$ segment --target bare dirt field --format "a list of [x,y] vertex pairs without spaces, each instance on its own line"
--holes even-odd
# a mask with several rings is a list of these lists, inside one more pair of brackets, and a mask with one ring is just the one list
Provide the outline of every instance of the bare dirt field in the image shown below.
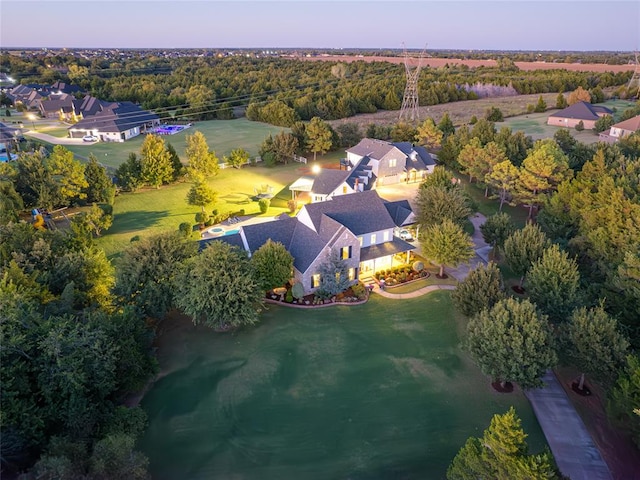
[[[515,62],[515,65],[523,71],[540,70],[554,70],[561,69],[573,71],[611,72],[615,73],[619,72],[634,71],[635,65],[579,64],[581,63],[565,63],[527,62]],[[332,61],[349,63],[355,61],[376,62],[404,63],[404,57],[362,56],[346,56],[337,55],[333,56],[301,57],[302,60],[311,61]],[[495,67],[497,64],[495,60],[480,60],[445,58],[425,58],[421,61],[422,66],[428,66],[434,68],[438,68],[443,67],[447,64],[451,65],[458,64],[466,65],[472,68],[483,66],[490,67]],[[410,58],[408,63],[412,66],[418,65],[418,58]]]
[[[437,124],[445,113],[448,113],[452,121],[456,126],[468,123],[474,114],[478,119],[484,118],[486,110],[491,107],[496,107],[500,109],[505,117],[527,114],[527,105],[531,104],[535,105],[539,98],[540,94],[532,94],[507,97],[496,97],[462,101],[436,105],[419,107],[418,116],[423,120],[428,117],[432,117]],[[393,125],[398,123],[399,111],[381,111],[371,114],[361,114],[348,118],[328,122],[334,127],[342,123],[356,123],[363,129],[370,124]],[[556,104],[557,93],[548,93],[541,96],[550,108]]]

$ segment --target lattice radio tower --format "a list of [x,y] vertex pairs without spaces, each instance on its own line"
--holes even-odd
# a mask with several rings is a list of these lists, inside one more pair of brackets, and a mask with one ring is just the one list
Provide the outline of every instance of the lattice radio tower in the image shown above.
[[417,67],[413,68],[410,64],[410,58],[406,49],[403,43],[404,55],[404,61],[407,81],[405,89],[401,108],[399,118],[401,120],[405,118],[410,120],[413,122],[418,120],[418,108],[419,104],[418,95],[418,80],[422,64],[422,60],[426,50],[426,45],[419,57]]
[[[629,94],[636,97],[640,96],[640,64],[638,60],[638,53],[636,50],[635,55],[635,67],[634,72],[629,82],[627,89]],[[635,90],[635,93],[631,93]]]

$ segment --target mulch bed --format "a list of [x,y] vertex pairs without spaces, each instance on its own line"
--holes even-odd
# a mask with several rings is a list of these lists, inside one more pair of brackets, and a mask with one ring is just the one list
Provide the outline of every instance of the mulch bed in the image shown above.
[[522,295],[525,293],[525,289],[524,288],[519,286],[520,285],[515,285],[511,287],[514,292],[520,295]]
[[576,381],[571,384],[571,387],[572,391],[579,395],[584,396],[590,396],[591,394],[591,389],[585,384],[584,384],[582,389],[580,389],[579,384],[580,383]]

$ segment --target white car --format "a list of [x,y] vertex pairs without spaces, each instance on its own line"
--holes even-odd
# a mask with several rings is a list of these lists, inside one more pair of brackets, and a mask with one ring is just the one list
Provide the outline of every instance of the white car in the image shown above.
[[408,241],[412,241],[413,239],[413,237],[410,231],[406,229],[402,229],[399,233],[399,237],[403,240]]
[[98,141],[98,137],[93,135],[86,135],[81,139],[85,142],[94,142]]

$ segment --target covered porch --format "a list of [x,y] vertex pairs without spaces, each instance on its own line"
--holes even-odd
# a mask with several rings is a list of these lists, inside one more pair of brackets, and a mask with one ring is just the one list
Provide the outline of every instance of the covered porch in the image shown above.
[[392,241],[387,242],[362,248],[360,252],[360,264],[359,271],[361,277],[367,277],[372,275],[381,270],[390,269],[394,267],[404,265],[410,261],[410,254],[416,247],[400,238],[394,237]]

